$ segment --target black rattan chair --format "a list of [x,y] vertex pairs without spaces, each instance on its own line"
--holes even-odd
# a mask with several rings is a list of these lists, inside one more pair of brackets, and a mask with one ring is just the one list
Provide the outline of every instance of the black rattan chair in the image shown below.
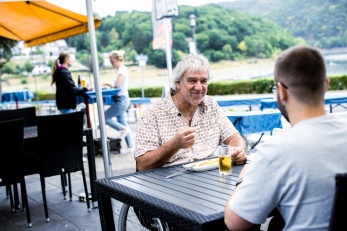
[[330,220],[329,231],[347,230],[347,219],[346,221],[347,215],[346,217],[347,211],[347,173],[343,174],[337,174],[335,178],[336,183],[335,194]]
[[25,122],[24,127],[36,126],[36,111],[35,107],[28,107],[24,108],[15,109],[7,110],[1,110],[0,113],[0,121],[12,120],[22,118],[24,118]]
[[[0,121],[5,121],[19,119],[24,119],[24,127],[27,127],[36,126],[36,111],[35,107],[24,107],[26,108],[15,109],[5,110],[1,110],[0,113]],[[38,173],[37,161],[37,156],[29,154],[27,153],[31,153],[35,148],[34,149],[35,144],[27,143],[26,142],[25,147],[24,151],[29,155],[24,155],[24,162],[27,163],[24,167],[24,174],[27,175]],[[14,188],[14,192],[15,196],[16,206],[19,206],[18,200],[17,196],[18,194],[16,186]],[[9,188],[5,191],[7,192],[11,189]],[[11,203],[11,207],[13,207],[13,203]],[[11,198],[12,194],[10,194]]]
[[[20,183],[21,187],[22,198],[27,217],[28,225],[30,227],[32,226],[31,221],[27,195],[26,186],[24,175],[23,166],[23,157],[24,135],[24,119],[19,119],[15,120],[5,121],[0,121],[0,145],[1,149],[0,158],[0,186],[6,186],[10,190],[11,202],[11,206],[13,209],[13,202],[11,190],[11,184],[15,189],[15,195],[17,192],[17,183]],[[18,199],[18,194],[14,196]]]
[[[69,188],[70,198],[72,198],[71,181],[70,173],[78,171],[82,171],[83,181],[85,191],[85,195],[88,195],[86,180],[83,162],[82,141],[83,143],[83,121],[84,111],[74,112],[74,113],[54,115],[44,116],[38,116],[37,120],[38,138],[41,162],[42,169],[40,171],[40,176],[45,213],[47,221],[49,221],[48,209],[47,205],[45,189],[45,177],[55,176],[57,175],[68,174]],[[90,210],[89,196],[86,197],[88,210],[89,212]],[[62,187],[66,187],[64,183]]]

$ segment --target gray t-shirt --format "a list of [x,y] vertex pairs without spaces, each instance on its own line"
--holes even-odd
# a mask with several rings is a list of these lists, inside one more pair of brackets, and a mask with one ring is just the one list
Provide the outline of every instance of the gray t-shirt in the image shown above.
[[233,198],[229,205],[234,212],[244,219],[252,223],[259,224],[264,223],[269,213],[277,206],[286,223],[284,230],[327,230],[329,222],[335,190],[335,174],[347,172],[347,119],[329,114],[300,122],[288,130],[278,135],[274,136],[258,146],[257,150],[237,194]]

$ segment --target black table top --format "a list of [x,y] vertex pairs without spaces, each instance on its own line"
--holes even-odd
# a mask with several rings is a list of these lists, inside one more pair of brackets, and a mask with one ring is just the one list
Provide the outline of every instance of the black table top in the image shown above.
[[96,181],[96,186],[97,192],[99,192],[144,211],[167,222],[186,230],[215,230],[224,229],[224,211],[225,205],[230,195],[234,189],[237,180],[243,166],[233,166],[231,175],[224,177],[220,177],[218,169],[200,172],[196,172],[186,171],[174,177],[167,179],[165,177],[179,171],[183,170],[183,166],[175,166],[134,173],[107,179],[101,179]]

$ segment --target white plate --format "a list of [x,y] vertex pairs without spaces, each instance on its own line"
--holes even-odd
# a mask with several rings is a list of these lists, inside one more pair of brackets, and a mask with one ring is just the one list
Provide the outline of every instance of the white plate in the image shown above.
[[214,159],[205,160],[197,162],[191,163],[182,166],[185,168],[192,171],[205,171],[218,168],[218,158],[214,158]]

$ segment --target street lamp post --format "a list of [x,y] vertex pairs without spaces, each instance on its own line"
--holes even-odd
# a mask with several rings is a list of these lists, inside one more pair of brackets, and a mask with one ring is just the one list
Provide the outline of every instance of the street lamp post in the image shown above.
[[190,49],[190,53],[196,53],[196,44],[195,35],[196,19],[195,21],[196,17],[194,14],[192,14],[189,16],[190,20],[190,26],[192,29],[192,41],[189,45]]

